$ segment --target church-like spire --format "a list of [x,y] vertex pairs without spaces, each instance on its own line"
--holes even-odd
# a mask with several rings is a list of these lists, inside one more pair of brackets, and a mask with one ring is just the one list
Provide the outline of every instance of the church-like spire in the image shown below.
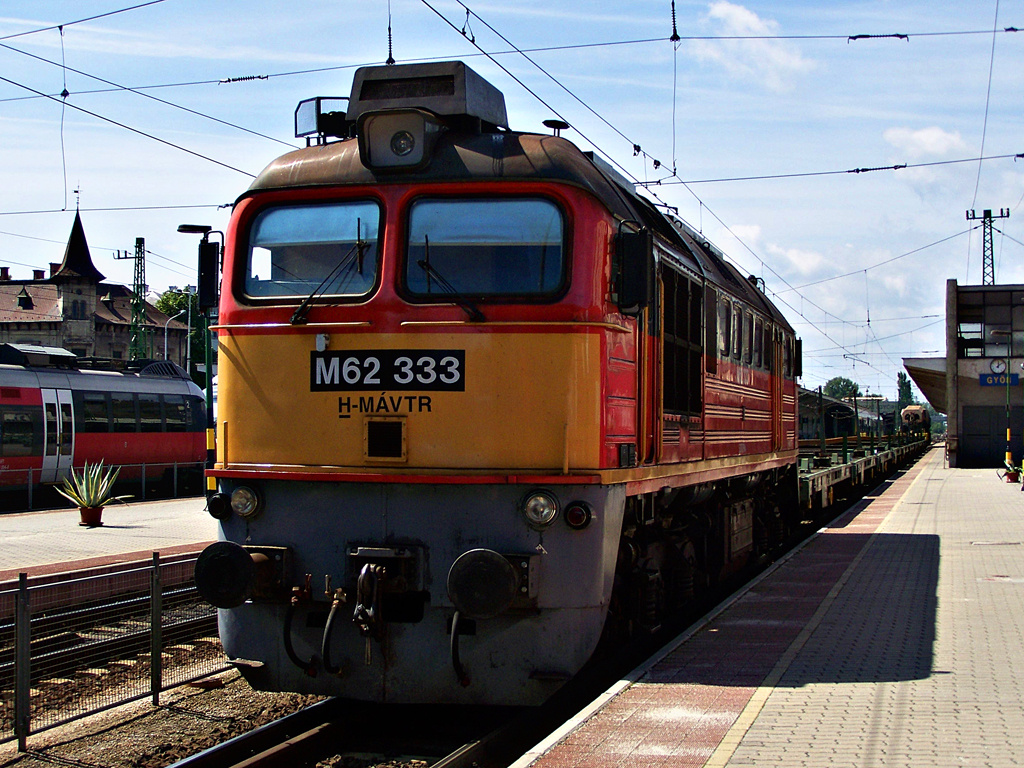
[[79,212],[77,210],[62,263],[53,278],[67,277],[78,277],[90,279],[99,282],[105,279],[104,275],[100,273],[93,263]]

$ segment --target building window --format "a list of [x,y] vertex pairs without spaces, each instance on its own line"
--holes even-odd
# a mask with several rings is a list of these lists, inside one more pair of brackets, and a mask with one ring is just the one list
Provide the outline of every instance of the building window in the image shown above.
[[1024,291],[987,290],[959,290],[957,297],[957,314],[958,358],[984,357],[1024,357]]

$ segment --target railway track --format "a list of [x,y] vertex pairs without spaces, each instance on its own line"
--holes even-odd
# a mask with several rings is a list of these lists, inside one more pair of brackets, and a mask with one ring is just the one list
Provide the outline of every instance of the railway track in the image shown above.
[[[83,606],[75,606],[46,613],[33,620],[32,660],[30,681],[34,683],[50,678],[69,678],[81,665],[82,659],[88,659],[90,666],[97,667],[147,652],[151,643],[151,599],[147,596],[137,596]],[[163,592],[162,631],[180,642],[217,635],[217,618],[197,596],[193,587],[184,587]],[[16,661],[13,642],[5,642],[0,647],[0,685],[10,686],[15,678]],[[14,622],[6,622],[0,626],[0,637],[14,637]]]
[[329,699],[175,763],[174,768],[297,768],[316,765],[319,761],[358,756],[369,765],[416,760],[443,768],[460,768],[471,765],[485,765],[478,761],[505,724],[516,721],[523,711],[509,708],[478,708],[407,705],[400,706],[370,705],[334,699]]

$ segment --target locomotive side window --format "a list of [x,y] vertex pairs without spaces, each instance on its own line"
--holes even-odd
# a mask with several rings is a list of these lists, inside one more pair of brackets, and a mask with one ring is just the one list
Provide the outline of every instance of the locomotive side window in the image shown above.
[[743,352],[743,362],[749,366],[752,361],[753,335],[753,319],[750,311],[744,311]]
[[663,340],[663,393],[665,411],[671,413],[700,413],[702,400],[701,381],[702,350],[701,345],[701,310],[703,299],[700,286],[667,266],[662,273],[664,295]]
[[422,199],[413,203],[409,213],[407,255],[403,278],[405,289],[418,299],[456,294],[481,297],[552,296],[562,288],[565,275],[564,221],[560,209],[548,200],[528,198],[496,199]]
[[733,333],[733,338],[732,357],[737,360],[741,359],[743,343],[742,324],[742,310],[739,304],[733,304],[733,311],[732,321]]
[[354,201],[325,204],[291,205],[267,209],[258,214],[250,227],[248,261],[245,274],[244,293],[252,297],[305,297],[311,294],[358,297],[369,293],[376,281],[378,265],[378,233],[381,208],[373,201]]
[[42,422],[38,407],[33,408],[16,406],[4,406],[0,412],[0,455],[7,456],[24,456],[39,455],[41,451]]
[[718,327],[719,353],[722,358],[728,358],[731,344],[730,335],[731,306],[729,301],[723,296],[719,296],[718,309]]
[[762,320],[756,317],[754,321],[753,342],[753,365],[757,368],[761,368],[763,363],[763,333]]

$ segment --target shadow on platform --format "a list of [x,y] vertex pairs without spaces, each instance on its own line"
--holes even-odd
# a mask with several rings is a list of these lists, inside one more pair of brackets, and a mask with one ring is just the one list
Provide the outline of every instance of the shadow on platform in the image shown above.
[[[935,633],[940,540],[936,535],[880,534],[823,534],[652,669],[643,682],[691,683],[716,686],[759,686],[811,622],[815,625],[776,685],[794,688],[813,683],[892,682],[928,678],[932,673]],[[865,545],[869,547],[849,575],[847,569]],[[846,582],[833,594],[832,589],[845,574]]]

